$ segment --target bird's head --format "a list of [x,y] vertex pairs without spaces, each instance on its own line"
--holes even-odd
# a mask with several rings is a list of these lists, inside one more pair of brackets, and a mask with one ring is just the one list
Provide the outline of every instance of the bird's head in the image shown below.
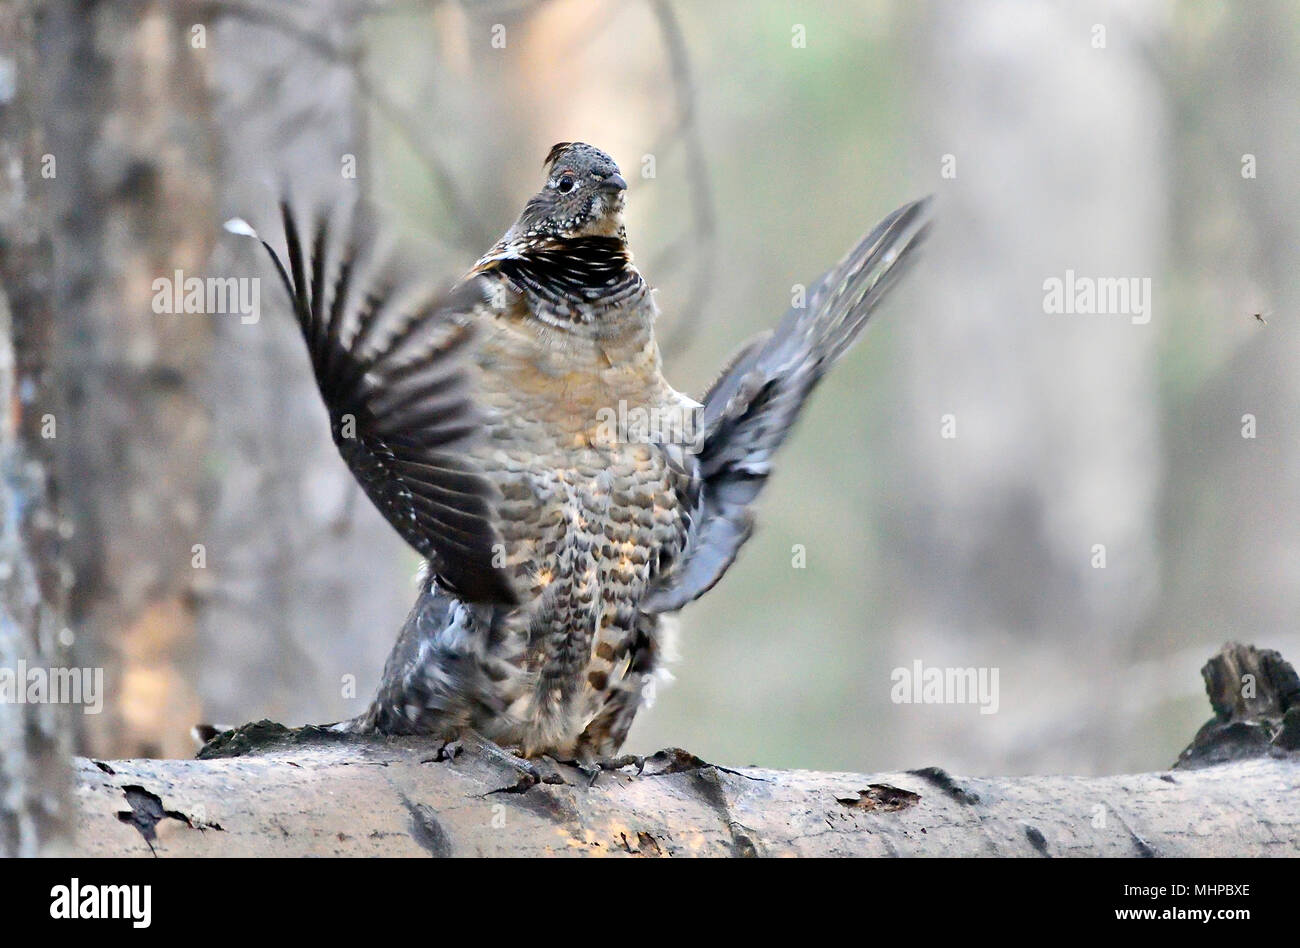
[[613,160],[603,151],[582,142],[563,142],[552,146],[545,161],[547,177],[543,189],[528,201],[513,229],[518,235],[540,235],[560,237],[604,236],[623,237],[623,214],[627,184]]

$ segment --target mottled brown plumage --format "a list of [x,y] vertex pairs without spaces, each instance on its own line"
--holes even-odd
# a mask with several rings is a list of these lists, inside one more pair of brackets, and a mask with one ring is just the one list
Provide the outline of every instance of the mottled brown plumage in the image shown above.
[[375,702],[349,728],[456,738],[468,730],[523,754],[592,759],[616,753],[663,657],[661,614],[679,608],[714,585],[751,530],[752,506],[769,472],[769,462],[810,390],[852,340],[925,231],[922,204],[896,211],[809,293],[807,307],[792,309],[776,333],[747,347],[699,405],[665,382],[654,337],[656,306],[628,251],[622,217],[626,184],[610,157],[583,143],[560,143],[546,157],[547,183],[497,244],[448,293],[400,305],[371,287],[355,254],[331,255],[327,226],[317,225],[308,255],[288,207],[283,210],[289,267],[277,266],[292,297],[341,452],[373,501],[430,563],[421,593],[391,655]]

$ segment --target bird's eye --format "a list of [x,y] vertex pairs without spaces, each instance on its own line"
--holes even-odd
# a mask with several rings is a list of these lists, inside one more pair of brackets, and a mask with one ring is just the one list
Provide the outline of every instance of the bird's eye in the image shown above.
[[575,179],[569,175],[564,175],[558,180],[557,189],[562,193],[569,193],[573,188],[575,184]]

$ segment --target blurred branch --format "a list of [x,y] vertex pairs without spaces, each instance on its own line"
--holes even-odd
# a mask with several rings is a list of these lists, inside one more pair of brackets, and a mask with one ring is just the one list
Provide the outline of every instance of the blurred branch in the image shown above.
[[[364,64],[365,52],[364,45],[354,40],[345,44],[332,42],[316,30],[302,26],[282,9],[238,0],[195,0],[196,6],[216,14],[232,17],[274,29],[294,39],[323,60],[347,67],[351,72],[358,92],[409,146],[417,159],[430,175],[456,229],[455,244],[477,255],[492,242],[492,238],[448,166],[432,143],[419,130],[424,127],[422,120],[400,102],[369,74]],[[391,11],[381,10],[372,4],[361,4],[356,11],[360,14]],[[427,0],[427,5],[433,6],[438,0]],[[355,24],[348,31],[355,32]]]
[[677,354],[688,347],[694,336],[711,289],[715,252],[714,239],[716,230],[711,182],[696,113],[697,96],[689,55],[679,21],[669,0],[650,0],[667,50],[677,118],[667,133],[671,144],[679,140],[686,150],[686,174],[689,187],[693,227],[690,233],[672,244],[656,258],[655,265],[672,266],[689,249],[696,265],[685,304],[660,344],[665,355]]
[[452,172],[433,147],[417,129],[423,126],[412,115],[380,86],[372,82],[360,68],[355,75],[358,89],[400,135],[429,173],[445,203],[457,230],[457,244],[476,255],[481,253],[493,243],[494,239],[472,205],[464,195]]
[[[686,300],[661,344],[666,355],[680,352],[690,344],[711,291],[716,225],[711,182],[695,105],[698,97],[689,54],[677,15],[669,0],[650,0],[667,56],[674,97],[674,116],[671,126],[662,132],[656,151],[663,153],[680,144],[684,148],[692,227],[657,255],[650,269],[659,274],[678,267],[687,258],[694,263]],[[193,0],[193,5],[211,14],[230,16],[271,28],[290,36],[321,59],[351,69],[358,93],[410,148],[412,153],[427,171],[455,226],[454,245],[477,255],[495,239],[434,143],[423,133],[426,123],[398,100],[365,68],[365,50],[360,42],[336,43],[298,22],[288,10],[242,0]],[[441,0],[408,0],[402,4],[357,3],[354,14],[364,16],[437,5]],[[472,5],[492,12],[513,13],[539,8],[550,0],[515,0],[511,2],[482,1]]]

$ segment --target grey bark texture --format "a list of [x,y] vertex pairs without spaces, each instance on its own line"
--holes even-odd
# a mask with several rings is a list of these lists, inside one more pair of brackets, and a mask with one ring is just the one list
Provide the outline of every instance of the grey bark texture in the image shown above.
[[[1300,700],[1294,671],[1275,653],[1230,644],[1205,667],[1215,715],[1171,772],[1105,777],[955,777],[937,768],[873,775],[717,767],[681,751],[664,751],[648,759],[641,775],[630,769],[600,773],[593,784],[574,767],[544,762],[542,782],[523,776],[511,765],[480,754],[448,755],[438,744],[416,739],[368,739],[260,722],[217,736],[196,761],[78,761],[79,852],[90,856],[939,856],[1300,856],[1300,809],[1295,805],[1300,758],[1292,749],[1300,732]],[[1251,697],[1234,700],[1246,675]],[[1227,747],[1218,746],[1225,729],[1232,733]],[[1259,740],[1240,740],[1243,726]]]
[[[53,325],[53,257],[45,203],[51,179],[42,173],[46,146],[41,128],[38,89],[34,79],[37,56],[35,13],[32,3],[0,3],[0,407],[0,669],[12,674],[18,688],[27,689],[17,670],[26,667],[41,671],[62,664],[66,649],[61,639],[69,575],[62,553],[63,527],[50,481],[53,445],[62,418],[50,368]],[[0,855],[30,855],[58,848],[68,828],[69,752],[69,713],[66,705],[17,701],[12,694],[0,704]]]

